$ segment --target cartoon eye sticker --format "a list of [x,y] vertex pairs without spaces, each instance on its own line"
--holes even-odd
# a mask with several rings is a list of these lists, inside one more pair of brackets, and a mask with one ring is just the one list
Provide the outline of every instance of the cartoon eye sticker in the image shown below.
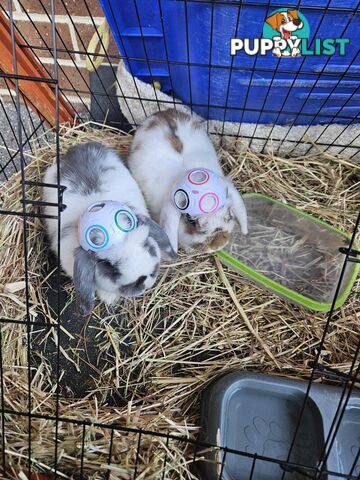
[[189,204],[189,197],[187,193],[182,189],[178,189],[175,193],[174,196],[174,200],[175,204],[179,210],[185,210],[188,208]]
[[122,231],[126,233],[128,233],[134,230],[137,226],[137,221],[136,219],[132,213],[126,210],[118,210],[115,215],[115,222],[118,228]]
[[220,202],[219,198],[217,194],[213,192],[210,192],[205,194],[200,198],[199,203],[199,207],[201,211],[205,214],[211,213],[217,210]]
[[196,185],[202,185],[208,182],[209,178],[209,173],[205,170],[199,169],[191,171],[188,175],[188,180],[191,184]]
[[85,237],[87,242],[92,248],[97,249],[102,249],[106,247],[109,241],[109,235],[105,228],[99,225],[91,225],[87,230],[85,234]]

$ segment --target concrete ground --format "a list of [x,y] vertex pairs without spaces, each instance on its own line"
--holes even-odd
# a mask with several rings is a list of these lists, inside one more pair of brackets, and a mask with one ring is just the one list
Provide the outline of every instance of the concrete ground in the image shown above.
[[44,143],[46,128],[41,122],[38,116],[32,112],[23,105],[20,109],[20,120],[19,122],[16,106],[11,102],[3,103],[0,98],[0,182],[6,181],[12,174],[20,170],[20,146],[22,145],[23,151],[32,151],[36,143],[39,146]]

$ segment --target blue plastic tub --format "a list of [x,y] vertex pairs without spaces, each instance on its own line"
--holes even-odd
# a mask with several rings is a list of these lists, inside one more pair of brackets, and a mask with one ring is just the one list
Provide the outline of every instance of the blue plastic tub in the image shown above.
[[292,8],[288,1],[278,0],[270,3],[266,0],[246,0],[240,6],[229,0],[218,3],[171,0],[100,0],[103,9],[121,54],[125,56],[128,70],[135,76],[148,83],[159,82],[163,92],[171,92],[205,118],[239,122],[284,124],[335,123],[349,124],[360,120],[360,95],[358,91],[360,69],[358,53],[358,40],[360,29],[360,13],[356,10],[358,2],[353,0],[304,0],[297,2],[297,8],[307,19],[310,29],[310,38],[349,38],[351,43],[347,47],[346,56],[313,56],[279,59],[269,53],[265,56],[249,56],[241,52],[234,57],[230,57],[230,41],[231,37],[244,38],[261,38],[265,19],[281,7]]

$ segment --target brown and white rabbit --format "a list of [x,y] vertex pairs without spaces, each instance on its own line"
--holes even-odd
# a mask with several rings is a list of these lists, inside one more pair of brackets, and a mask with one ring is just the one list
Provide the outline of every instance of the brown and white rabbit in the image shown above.
[[[177,256],[172,249],[166,233],[150,218],[140,189],[121,159],[114,151],[98,143],[91,142],[74,146],[60,157],[60,185],[67,187],[63,194],[63,203],[67,206],[61,215],[61,226],[60,237],[61,241],[60,256],[61,265],[66,274],[74,279],[79,310],[84,315],[89,314],[93,308],[96,291],[101,300],[109,304],[116,302],[121,297],[132,297],[140,295],[153,286],[158,276],[161,256],[161,251],[173,258]],[[86,251],[80,246],[77,231],[79,218],[86,209],[95,202],[105,201],[112,200],[128,205],[137,217],[137,228],[128,234],[124,242],[98,252]],[[57,255],[58,222],[56,219],[46,219],[46,225],[52,249]],[[57,204],[58,198],[57,188],[44,187],[43,197],[46,202]],[[44,182],[50,184],[57,184],[57,165],[53,164],[46,172]],[[45,206],[45,215],[57,215],[57,207]]]
[[[222,248],[227,244],[237,219],[243,234],[247,234],[247,220],[246,209],[242,198],[230,179],[224,176],[214,146],[202,125],[190,116],[172,109],[168,109],[150,116],[136,131],[132,145],[128,163],[131,173],[141,188],[151,215],[165,230],[175,251],[181,246],[186,252],[212,252]],[[227,196],[225,205],[216,212],[205,216],[193,217],[183,214],[174,208],[172,201],[172,190],[175,183],[189,170],[195,168],[205,168],[214,172],[224,179],[227,189]]]

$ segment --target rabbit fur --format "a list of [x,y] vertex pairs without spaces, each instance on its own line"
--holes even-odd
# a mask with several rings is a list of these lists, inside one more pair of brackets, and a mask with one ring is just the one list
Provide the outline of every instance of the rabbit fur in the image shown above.
[[[153,286],[158,276],[161,256],[161,251],[173,258],[176,256],[172,249],[167,236],[161,228],[149,218],[147,209],[140,189],[121,159],[113,150],[95,142],[75,145],[60,157],[60,175],[59,184],[66,188],[63,194],[63,204],[67,206],[61,214],[60,245],[60,260],[62,268],[69,277],[73,277],[76,291],[79,310],[85,316],[94,308],[95,290],[99,298],[108,304],[114,303],[121,297],[131,297],[140,295]],[[138,227],[130,233],[123,243],[98,252],[86,251],[78,244],[77,226],[79,217],[91,204],[103,200],[112,200],[121,202],[129,206],[137,216]],[[46,226],[50,241],[51,249],[58,254],[58,219],[46,219]],[[43,192],[43,201],[58,204],[58,188],[44,187]],[[54,164],[47,169],[44,179],[45,183],[57,185],[57,165]],[[58,215],[58,207],[46,206],[44,214],[49,215]]]
[[[185,113],[170,109],[152,115],[146,119],[142,126],[137,129],[134,137],[128,162],[129,169],[141,188],[151,215],[154,220],[160,223],[168,235],[174,251],[180,246],[187,252],[212,252],[222,248],[227,244],[237,219],[243,234],[247,234],[247,218],[245,206],[242,198],[230,179],[224,176],[214,147],[202,124]],[[227,201],[224,207],[212,214],[195,218],[180,213],[173,204],[171,196],[173,184],[189,170],[202,167],[210,169],[225,179],[227,187]]]

